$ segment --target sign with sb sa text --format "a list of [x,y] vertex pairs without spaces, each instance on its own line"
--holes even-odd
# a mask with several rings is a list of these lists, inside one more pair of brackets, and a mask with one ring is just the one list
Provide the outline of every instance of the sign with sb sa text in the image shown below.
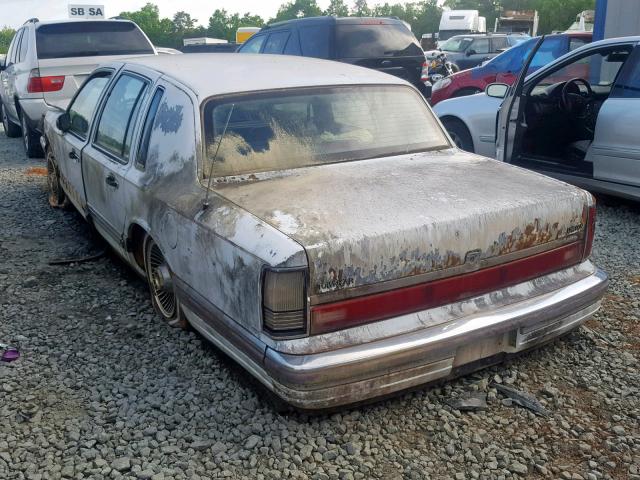
[[69,17],[72,18],[97,19],[101,19],[105,18],[104,11],[104,5],[87,5],[69,4],[68,9]]

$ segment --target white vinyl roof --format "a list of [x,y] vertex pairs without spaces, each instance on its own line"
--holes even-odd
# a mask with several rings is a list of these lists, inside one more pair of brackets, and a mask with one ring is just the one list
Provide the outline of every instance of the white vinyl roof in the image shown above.
[[123,62],[126,65],[140,65],[154,70],[187,86],[199,97],[203,99],[215,95],[285,88],[340,85],[375,84],[387,84],[410,85],[399,78],[370,69],[338,62],[297,56],[229,53],[193,53],[180,55],[164,55],[140,57]]

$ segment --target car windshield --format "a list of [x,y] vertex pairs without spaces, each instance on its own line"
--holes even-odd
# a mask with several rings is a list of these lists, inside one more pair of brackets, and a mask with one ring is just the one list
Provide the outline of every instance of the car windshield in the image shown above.
[[211,171],[214,177],[229,176],[310,166],[319,164],[358,160],[445,148],[451,146],[419,93],[406,86],[373,86],[324,87],[308,89],[296,89],[283,92],[266,92],[208,101],[204,108],[207,161],[205,172]]
[[441,47],[442,51],[452,52],[456,53],[457,52],[461,52],[465,51],[468,46],[473,42],[473,38],[469,37],[453,37],[444,43]]
[[391,56],[416,56],[423,55],[423,51],[412,32],[404,24],[345,24],[339,23],[336,27],[337,58],[367,58]]
[[45,59],[96,56],[154,54],[153,47],[141,31],[134,23],[128,22],[102,21],[84,21],[82,22],[66,22],[57,24],[41,25],[36,32],[37,55],[40,60]]

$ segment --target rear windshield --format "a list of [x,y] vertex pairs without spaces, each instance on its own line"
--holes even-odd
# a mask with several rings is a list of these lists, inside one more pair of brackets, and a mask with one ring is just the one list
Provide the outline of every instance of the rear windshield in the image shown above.
[[327,87],[291,90],[287,92],[267,92],[209,101],[204,109],[207,157],[205,172],[211,171],[214,177],[228,176],[303,167],[326,163],[359,160],[449,147],[448,141],[419,93],[408,87],[400,86],[356,86],[352,87]]
[[154,54],[153,47],[135,24],[127,22],[99,21],[88,21],[84,22],[71,22],[39,26],[36,32],[37,51],[39,59],[117,55]]
[[390,56],[417,56],[424,55],[423,51],[415,37],[407,27],[402,24],[337,24],[336,29],[337,51],[338,58],[374,58]]

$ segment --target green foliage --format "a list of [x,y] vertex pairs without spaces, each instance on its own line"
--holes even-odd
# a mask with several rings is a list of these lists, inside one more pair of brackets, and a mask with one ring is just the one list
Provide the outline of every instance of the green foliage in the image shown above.
[[316,0],[295,0],[284,4],[280,7],[274,19],[270,23],[298,18],[307,17],[319,16],[323,14],[322,10],[318,7]]
[[324,15],[331,16],[345,17],[349,15],[349,7],[345,4],[344,0],[330,0],[330,3],[326,11],[325,9]]
[[[148,3],[139,10],[131,12],[122,12],[120,16],[130,19],[138,24],[156,46],[181,48],[183,38],[206,36],[234,41],[236,30],[240,27],[256,26],[261,28],[266,22],[260,16],[246,13],[242,16],[236,13],[232,15],[224,9],[216,9],[208,20],[207,26],[196,26],[197,20],[185,11],[178,11],[172,19],[160,18],[158,7],[152,3]],[[437,0],[427,0],[399,3],[386,3],[370,8],[366,0],[354,0],[350,10],[345,0],[331,0],[327,9],[323,12],[319,7],[316,0],[291,0],[281,6],[272,22],[319,15],[352,16],[387,16],[397,17],[409,23],[417,38],[421,38],[422,34],[437,32],[442,12]],[[446,0],[444,5],[453,9],[476,9],[487,18],[487,28],[491,30],[496,19],[502,10],[538,10],[540,16],[539,33],[548,33],[554,30],[564,30],[570,26],[579,12],[595,8],[595,0]],[[6,27],[0,30],[0,53],[6,52],[15,31]]]
[[10,45],[12,39],[15,34],[15,30],[9,27],[4,27],[0,28],[0,54],[6,54]]

